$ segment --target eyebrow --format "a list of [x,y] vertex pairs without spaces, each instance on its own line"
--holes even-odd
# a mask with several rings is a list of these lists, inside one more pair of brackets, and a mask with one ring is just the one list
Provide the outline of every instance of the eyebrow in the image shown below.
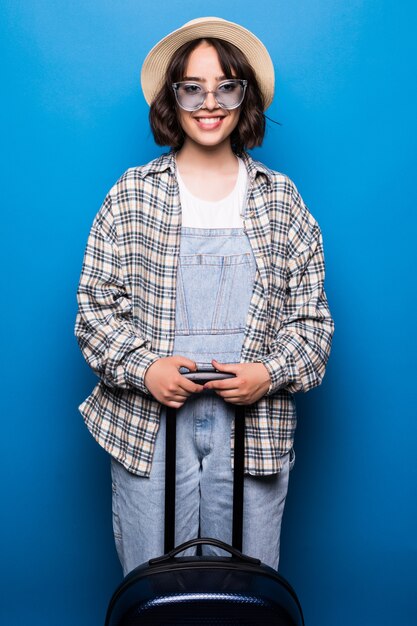
[[[201,77],[189,76],[184,76],[183,80],[186,81],[190,81],[207,82],[207,79]],[[215,80],[218,81],[226,80],[228,78],[224,75],[216,77],[215,76]]]

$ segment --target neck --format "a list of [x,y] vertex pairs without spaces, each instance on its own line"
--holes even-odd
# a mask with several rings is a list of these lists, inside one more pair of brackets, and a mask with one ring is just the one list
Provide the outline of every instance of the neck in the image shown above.
[[233,151],[229,140],[215,146],[202,146],[194,142],[187,137],[183,146],[177,155],[177,162],[184,168],[192,170],[203,168],[206,172],[210,170],[213,171],[223,171],[229,168],[236,169],[236,157]]

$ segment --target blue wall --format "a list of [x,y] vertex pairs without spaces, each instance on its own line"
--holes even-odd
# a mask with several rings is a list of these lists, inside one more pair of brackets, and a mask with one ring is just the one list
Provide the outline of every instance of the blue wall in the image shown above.
[[209,13],[244,23],[264,40],[276,64],[277,91],[269,116],[283,125],[269,124],[267,139],[255,155],[293,178],[324,232],[328,272],[327,289],[337,328],[329,369],[322,387],[299,399],[299,427],[296,445],[297,458],[284,522],[281,571],[295,585],[304,606],[308,626],[407,626],[417,623],[417,566],[415,288],[416,44],[415,3],[384,0],[258,0],[212,0],[210,7],[188,0],[161,0],[157,3],[101,0],[3,0],[0,19],[2,184],[2,418],[1,623],[15,626],[23,624],[92,626],[102,624],[107,601],[120,576],[111,530],[109,464],[105,453],[92,441],[76,409],[96,381],[81,358],[73,336],[76,289],[88,230],[107,190],[127,167],[146,162],[158,154],[147,127],[147,108],[139,87],[139,69],[147,51],[160,37],[195,16]]

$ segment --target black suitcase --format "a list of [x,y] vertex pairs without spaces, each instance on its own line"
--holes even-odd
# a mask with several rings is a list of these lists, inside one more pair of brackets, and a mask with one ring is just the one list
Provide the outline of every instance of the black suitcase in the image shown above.
[[[244,408],[236,406],[235,420],[233,523],[233,547],[214,538],[197,538],[174,548],[175,522],[175,449],[176,411],[167,408],[166,449],[165,542],[165,554],[137,567],[127,575],[111,597],[107,612],[105,626],[151,626],[207,625],[230,626],[246,625],[279,626],[304,626],[302,610],[295,592],[286,580],[271,568],[241,552],[242,542],[244,447]],[[176,556],[189,547],[207,544],[220,547],[231,556]],[[202,374],[200,382],[205,382],[207,375]]]

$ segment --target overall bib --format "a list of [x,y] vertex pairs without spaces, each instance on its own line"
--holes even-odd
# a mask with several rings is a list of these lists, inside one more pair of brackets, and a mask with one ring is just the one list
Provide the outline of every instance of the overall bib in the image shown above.
[[[249,241],[243,229],[216,229],[182,228],[180,256],[177,281],[175,354],[186,356],[201,366],[210,366],[213,358],[222,363],[239,362],[256,266]],[[231,544],[232,526],[232,499],[233,477],[231,467],[230,434],[234,413],[234,406],[225,402],[213,392],[205,391],[189,398],[177,413],[176,544],[198,536],[214,537]],[[125,574],[139,564],[163,553],[165,446],[165,410],[162,410],[150,479],[130,474],[112,458],[113,500],[113,523],[117,549]],[[243,551],[273,567],[278,568],[280,527],[288,485],[289,459],[286,457],[281,474],[263,477],[245,476],[243,535]],[[204,554],[219,553],[217,548],[204,546]]]

